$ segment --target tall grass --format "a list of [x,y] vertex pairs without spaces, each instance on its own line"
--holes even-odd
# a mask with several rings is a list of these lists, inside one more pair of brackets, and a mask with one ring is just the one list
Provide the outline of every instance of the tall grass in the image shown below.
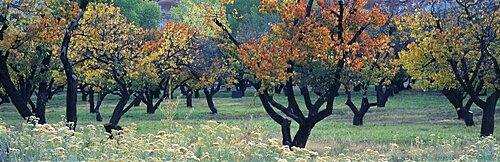
[[416,137],[411,147],[402,147],[396,143],[388,143],[385,147],[338,154],[326,146],[322,152],[317,152],[305,149],[287,147],[280,144],[280,140],[272,138],[268,139],[264,138],[261,130],[241,128],[220,123],[211,120],[205,123],[191,126],[179,124],[170,120],[164,120],[165,130],[154,133],[137,133],[135,124],[120,131],[114,131],[110,134],[105,132],[102,125],[89,125],[79,128],[75,131],[69,130],[64,122],[54,124],[36,125],[28,123],[19,128],[0,125],[0,161],[101,161],[105,160],[128,161],[146,160],[151,161],[467,161],[471,160],[478,161],[500,161],[500,147],[497,140],[492,137],[481,138],[477,137],[474,144],[468,144],[470,139],[463,139],[454,137],[448,138],[441,137],[433,134],[426,138]]

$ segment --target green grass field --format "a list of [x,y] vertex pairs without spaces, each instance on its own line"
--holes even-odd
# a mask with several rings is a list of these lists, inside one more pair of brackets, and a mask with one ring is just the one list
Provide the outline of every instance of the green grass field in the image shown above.
[[[473,139],[479,136],[482,110],[473,106],[475,126],[466,128],[463,121],[457,119],[457,114],[451,104],[439,92],[422,92],[410,90],[401,92],[397,95],[390,98],[386,106],[382,108],[373,107],[365,117],[363,126],[353,126],[351,122],[353,116],[351,110],[344,105],[345,98],[342,94],[335,99],[334,110],[332,115],[319,123],[313,130],[306,148],[320,151],[325,147],[330,147],[338,153],[353,151],[361,151],[367,148],[378,148],[386,146],[390,143],[396,143],[402,146],[410,146],[414,144],[416,137],[427,138],[433,134],[445,138],[455,137],[465,139]],[[281,139],[280,127],[270,119],[263,109],[258,98],[253,96],[254,92],[249,90],[246,97],[238,99],[230,98],[231,93],[223,91],[218,93],[214,99],[216,106],[219,110],[219,114],[211,115],[204,98],[193,98],[193,108],[185,108],[185,100],[181,96],[174,120],[180,124],[195,125],[204,123],[208,120],[214,120],[231,125],[236,125],[242,128],[252,129],[256,128],[262,130],[266,137]],[[154,114],[146,114],[146,107],[142,104],[127,112],[120,122],[120,126],[128,127],[132,123],[136,123],[138,133],[152,133],[164,130],[166,126],[163,121],[166,117],[162,112],[158,111]],[[90,114],[87,102],[79,101],[78,110],[78,126],[84,126],[91,124],[104,124],[109,120],[114,106],[118,101],[118,96],[108,96],[101,107],[101,112],[105,121],[101,122],[95,122],[95,114]],[[63,120],[60,115],[64,115],[65,101],[64,93],[56,96],[47,104],[47,120],[50,124]],[[23,121],[11,104],[2,104],[0,110],[2,121],[9,125],[19,126]],[[496,124],[495,136],[498,140],[500,136],[500,125]],[[281,94],[276,99],[284,103],[286,98]],[[359,94],[354,95],[354,103],[359,104]],[[497,112],[495,118],[497,123],[500,123],[500,116]],[[370,93],[370,99],[375,100],[374,96]],[[300,103],[303,97],[297,96]],[[293,125],[294,130],[298,125]]]

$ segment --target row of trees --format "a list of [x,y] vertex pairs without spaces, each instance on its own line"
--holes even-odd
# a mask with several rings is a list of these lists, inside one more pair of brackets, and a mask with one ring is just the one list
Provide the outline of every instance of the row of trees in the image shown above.
[[[347,96],[346,104],[354,114],[353,125],[362,125],[364,116],[372,106],[384,107],[390,96],[395,94],[403,88],[403,84],[411,75],[417,88],[441,90],[453,105],[468,127],[474,124],[469,109],[473,103],[483,109],[481,136],[493,134],[495,108],[499,95],[498,39],[499,29],[499,3],[494,1],[427,1],[418,3],[408,2],[389,7],[371,6],[364,0],[351,1],[307,0],[292,1],[288,0],[280,1],[266,0],[244,3],[257,5],[245,8],[230,0],[184,0],[170,12],[176,22],[166,22],[161,29],[154,26],[158,21],[148,16],[136,16],[149,10],[131,10],[129,1],[115,2],[72,2],[56,0],[42,1],[6,1],[1,3],[1,26],[2,54],[0,60],[0,94],[8,96],[23,118],[35,115],[40,118],[40,123],[45,123],[45,104],[54,91],[67,85],[67,121],[76,124],[77,88],[90,95],[91,112],[96,112],[96,120],[102,120],[98,107],[109,93],[120,96],[106,130],[119,129],[118,122],[125,113],[142,102],[146,105],[148,113],[154,113],[163,100],[172,96],[174,90],[179,89],[187,98],[187,105],[191,106],[191,96],[202,90],[212,113],[218,113],[212,97],[221,89],[223,84],[243,92],[249,84],[255,87],[265,110],[273,120],[281,126],[284,145],[304,147],[312,130],[317,123],[332,114],[334,100],[342,88]],[[359,106],[352,102],[352,93],[357,89],[363,94]],[[293,89],[299,89],[305,103],[305,108],[300,108]],[[287,98],[285,104],[277,102],[273,97],[282,90]],[[293,138],[290,131],[291,120],[300,126]],[[370,102],[367,93],[370,87],[376,90],[376,99]],[[486,89],[494,91],[486,94],[486,99],[479,97]],[[98,94],[98,103],[94,106],[94,93]],[[36,105],[30,99],[34,93],[37,97]]]

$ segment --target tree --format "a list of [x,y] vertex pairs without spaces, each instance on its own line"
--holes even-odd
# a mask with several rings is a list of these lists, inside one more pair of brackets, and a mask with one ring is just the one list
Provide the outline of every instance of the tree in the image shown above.
[[70,23],[63,29],[64,35],[62,41],[60,50],[61,52],[59,56],[62,63],[66,78],[67,89],[66,100],[66,118],[67,122],[73,124],[69,124],[70,129],[75,129],[77,121],[77,90],[78,78],[74,71],[73,67],[73,63],[69,60],[68,53],[68,49],[69,49],[73,32],[77,29],[79,21],[83,16],[87,8],[89,0],[82,0],[78,5],[80,9],[79,13],[74,17],[68,21],[66,21]]
[[[279,14],[275,13],[272,14],[260,13],[258,7],[261,0],[247,0],[245,1],[234,1],[234,5],[226,5],[226,12],[228,23],[227,27],[231,28],[231,35],[235,37],[239,42],[246,42],[249,40],[258,38],[264,34],[269,32],[270,28],[271,27],[267,24],[277,22],[280,20]],[[245,91],[251,84],[245,76],[244,66],[238,61],[234,61],[231,65],[233,69],[237,72],[235,76],[236,83],[234,84],[236,91],[240,91],[243,97],[245,95]],[[238,60],[238,56],[233,54],[227,57],[235,58]]]
[[[62,33],[59,31],[65,22],[74,18],[77,10],[76,3],[62,1],[52,0],[43,2],[29,1],[6,1],[1,4],[1,13],[0,18],[1,24],[0,35],[3,52],[0,56],[0,82],[16,108],[22,117],[26,119],[33,114],[39,118],[40,123],[45,123],[45,105],[48,99],[49,89],[48,85],[51,78],[50,68],[54,63],[51,62],[55,56],[57,48],[56,44],[60,43]],[[34,92],[37,96],[37,100],[36,104],[30,99]],[[32,111],[27,107],[31,105]]]
[[[81,21],[81,27],[77,32],[79,33],[75,37],[75,43],[70,50],[72,57],[78,57],[85,61],[81,68],[86,78],[109,83],[115,86],[119,92],[120,100],[114,109],[113,114],[108,124],[106,129],[118,129],[118,123],[122,116],[132,107],[133,103],[140,102],[140,98],[136,97],[131,104],[126,105],[135,92],[139,90],[141,82],[140,78],[141,72],[145,72],[150,69],[141,66],[143,64],[138,56],[140,55],[140,41],[135,41],[135,39],[141,40],[142,33],[143,31],[126,22],[126,18],[119,13],[119,8],[103,3],[90,2],[86,11]],[[94,84],[98,86],[103,84]]]
[[[381,107],[385,107],[388,98],[403,89],[403,82],[408,80],[406,73],[399,62],[399,53],[408,42],[405,31],[396,29],[396,23],[399,18],[399,12],[393,8],[402,4],[386,4],[386,8],[375,7],[372,12],[378,19],[373,19],[366,17],[368,22],[373,24],[360,35],[363,41],[359,43],[366,47],[355,57],[359,59],[364,59],[364,61],[358,61],[356,67],[345,67],[343,73],[343,82],[347,97],[346,105],[354,112],[353,125],[362,125],[364,116],[370,108],[374,106]],[[352,101],[351,92],[357,88],[362,91],[361,106],[356,106]],[[373,83],[376,94],[376,102],[370,103],[367,94],[368,89]],[[368,7],[367,3],[364,8]],[[360,11],[366,13],[367,11]]]
[[[143,49],[144,58],[148,58],[154,64],[154,68],[156,72],[151,79],[157,81],[151,81],[144,86],[145,91],[139,95],[141,99],[147,106],[147,113],[154,113],[166,98],[173,98],[173,92],[179,87],[192,78],[189,74],[189,66],[193,65],[194,59],[193,54],[196,53],[196,41],[198,34],[196,29],[184,24],[167,23],[163,29],[158,32],[161,34],[153,34],[160,37],[154,39],[148,38],[150,40]],[[153,101],[154,95],[156,91],[163,91],[163,95],[159,96],[156,102]]]
[[213,101],[213,98],[216,93],[219,92],[223,83],[227,87],[232,87],[233,82],[233,77],[235,72],[227,65],[227,60],[225,60],[221,53],[220,49],[212,49],[217,46],[213,44],[205,43],[198,55],[197,54],[198,63],[194,64],[190,67],[193,78],[193,86],[197,89],[203,89],[208,106],[212,113],[217,115],[218,111]]
[[232,87],[236,72],[233,66],[239,63],[234,57],[236,47],[240,44],[231,34],[231,29],[227,28],[228,24],[228,20],[226,12],[226,5],[235,3],[232,1],[205,0],[191,0],[187,1],[181,1],[178,6],[171,10],[175,21],[185,23],[198,29],[200,37],[198,41],[198,52],[195,57],[200,60],[189,68],[193,77],[193,81],[192,85],[194,89],[203,89],[208,106],[213,114],[219,113],[213,102],[213,97],[224,83],[226,87]]
[[[365,60],[356,60],[353,67],[345,67],[342,73],[343,79],[342,79],[345,89],[347,97],[346,105],[351,109],[354,114],[353,125],[363,125],[363,119],[369,108],[375,106],[384,107],[390,92],[390,86],[391,80],[399,70],[398,59],[396,59],[393,51],[389,47],[389,36],[384,34],[380,34],[374,39],[367,37],[363,38],[363,43],[367,43],[363,46],[373,47],[369,49],[362,51],[361,50],[356,58]],[[351,92],[357,82],[361,87],[362,95],[361,104],[358,108],[352,101]],[[370,103],[367,95],[368,89],[373,83],[375,85],[375,89],[377,93],[377,102]],[[384,92],[383,87],[387,87]]]
[[[384,23],[384,18],[376,8],[370,10],[362,9],[366,1],[351,1],[347,2],[341,1],[317,1],[317,7],[313,7],[313,0],[297,2],[285,1],[281,3],[266,0],[262,2],[258,9],[262,12],[279,12],[281,17],[281,22],[271,24],[271,32],[255,41],[251,41],[241,46],[238,52],[249,72],[247,76],[254,82],[254,86],[259,90],[259,97],[266,111],[274,121],[282,126],[283,144],[292,146],[305,147],[311,131],[317,123],[332,114],[333,106],[333,101],[340,87],[344,68],[359,69],[366,59],[357,56],[366,52],[371,51],[378,42],[365,33],[365,29],[378,26]],[[284,91],[287,98],[288,107],[275,101],[272,96],[272,91],[277,84],[284,84]],[[299,88],[308,111],[307,117],[297,103],[293,90],[295,86]],[[289,117],[299,124],[299,128],[292,141],[290,133],[290,123]],[[309,88],[320,96],[314,103],[311,99]],[[276,109],[282,112],[286,118],[274,110]],[[326,108],[320,109],[326,101]]]
[[[499,6],[498,2],[492,1],[458,1],[431,1],[428,6],[423,6],[413,14],[409,14],[404,25],[409,26],[412,30],[411,37],[416,41],[408,45],[408,50],[401,54],[401,60],[408,72],[413,78],[417,79],[418,87],[424,89],[435,88],[444,89],[445,94],[450,92],[457,93],[461,91],[466,93],[477,106],[483,109],[483,115],[481,127],[481,136],[487,136],[493,134],[494,124],[494,115],[497,101],[500,95],[500,68],[498,64],[499,57],[498,50],[499,39],[498,38],[500,23],[498,14],[500,14]],[[485,100],[479,97],[480,92],[485,89],[490,89],[494,91],[488,95]],[[460,100],[458,105],[462,104]],[[456,96],[460,99],[461,96]]]
[[[85,78],[90,78],[89,82],[94,82],[97,91],[101,91],[100,87],[106,87],[105,85],[114,85],[112,86],[107,86],[111,90],[117,89],[120,100],[115,107],[113,113],[109,122],[106,126],[106,130],[119,129],[118,123],[123,115],[135,105],[144,100],[143,94],[148,90],[159,86],[162,81],[167,80],[169,84],[178,78],[179,71],[192,60],[187,58],[192,40],[194,31],[184,25],[171,23],[166,25],[160,32],[156,32],[155,29],[143,29],[126,22],[126,17],[120,14],[120,9],[110,4],[91,2],[89,8],[82,20],[82,25],[76,38],[78,40],[71,50],[75,57],[85,60],[81,69],[84,74]],[[162,100],[161,98],[153,107],[158,107]],[[170,91],[165,91],[164,94],[170,94]],[[147,106],[153,106],[148,101]]]

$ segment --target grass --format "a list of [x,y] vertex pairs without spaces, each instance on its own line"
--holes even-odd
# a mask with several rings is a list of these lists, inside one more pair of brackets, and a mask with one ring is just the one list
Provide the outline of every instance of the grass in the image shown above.
[[[321,150],[325,147],[330,147],[338,153],[353,151],[361,151],[369,147],[383,147],[391,143],[396,143],[403,146],[409,146],[414,145],[415,137],[426,138],[432,134],[444,137],[455,137],[465,139],[471,139],[479,137],[482,110],[473,106],[475,127],[466,127],[463,121],[456,119],[457,115],[454,109],[444,96],[436,92],[404,91],[399,94],[390,98],[386,106],[382,108],[373,108],[366,114],[363,126],[355,126],[351,124],[353,113],[344,105],[345,98],[342,94],[335,99],[333,114],[316,125],[311,134],[307,147],[313,150]],[[184,98],[180,98],[179,105],[174,120],[180,124],[197,125],[204,123],[208,120],[214,120],[232,125],[236,125],[242,128],[251,129],[257,128],[263,131],[266,137],[281,139],[280,128],[276,123],[269,118],[263,109],[258,98],[253,95],[254,91],[250,90],[245,97],[238,99],[230,98],[230,92],[219,92],[214,99],[215,104],[219,111],[216,115],[211,114],[203,97],[193,99],[193,108],[186,108]],[[126,127],[132,123],[136,123],[138,133],[151,133],[164,130],[165,126],[161,120],[166,118],[159,110],[154,114],[146,114],[146,107],[142,104],[127,112],[119,124]],[[104,124],[109,120],[114,106],[118,101],[118,96],[108,96],[100,109],[105,122],[96,122],[94,114],[89,113],[87,102],[78,101],[78,125],[83,126],[90,124]],[[46,115],[48,123],[55,123],[62,120],[61,115],[64,115],[65,105],[65,96],[61,93],[48,102]],[[24,122],[11,104],[2,104],[0,110],[2,121],[9,125],[20,125]],[[355,103],[359,105],[360,94],[355,93],[353,97]],[[286,103],[286,98],[280,95],[275,98],[282,103]],[[494,136],[499,139],[500,133],[497,123]],[[297,96],[298,102],[303,103],[302,96]],[[292,134],[298,127],[295,123],[292,128]],[[500,116],[497,112],[495,117],[498,124]],[[374,94],[369,94],[370,99],[374,100]]]

